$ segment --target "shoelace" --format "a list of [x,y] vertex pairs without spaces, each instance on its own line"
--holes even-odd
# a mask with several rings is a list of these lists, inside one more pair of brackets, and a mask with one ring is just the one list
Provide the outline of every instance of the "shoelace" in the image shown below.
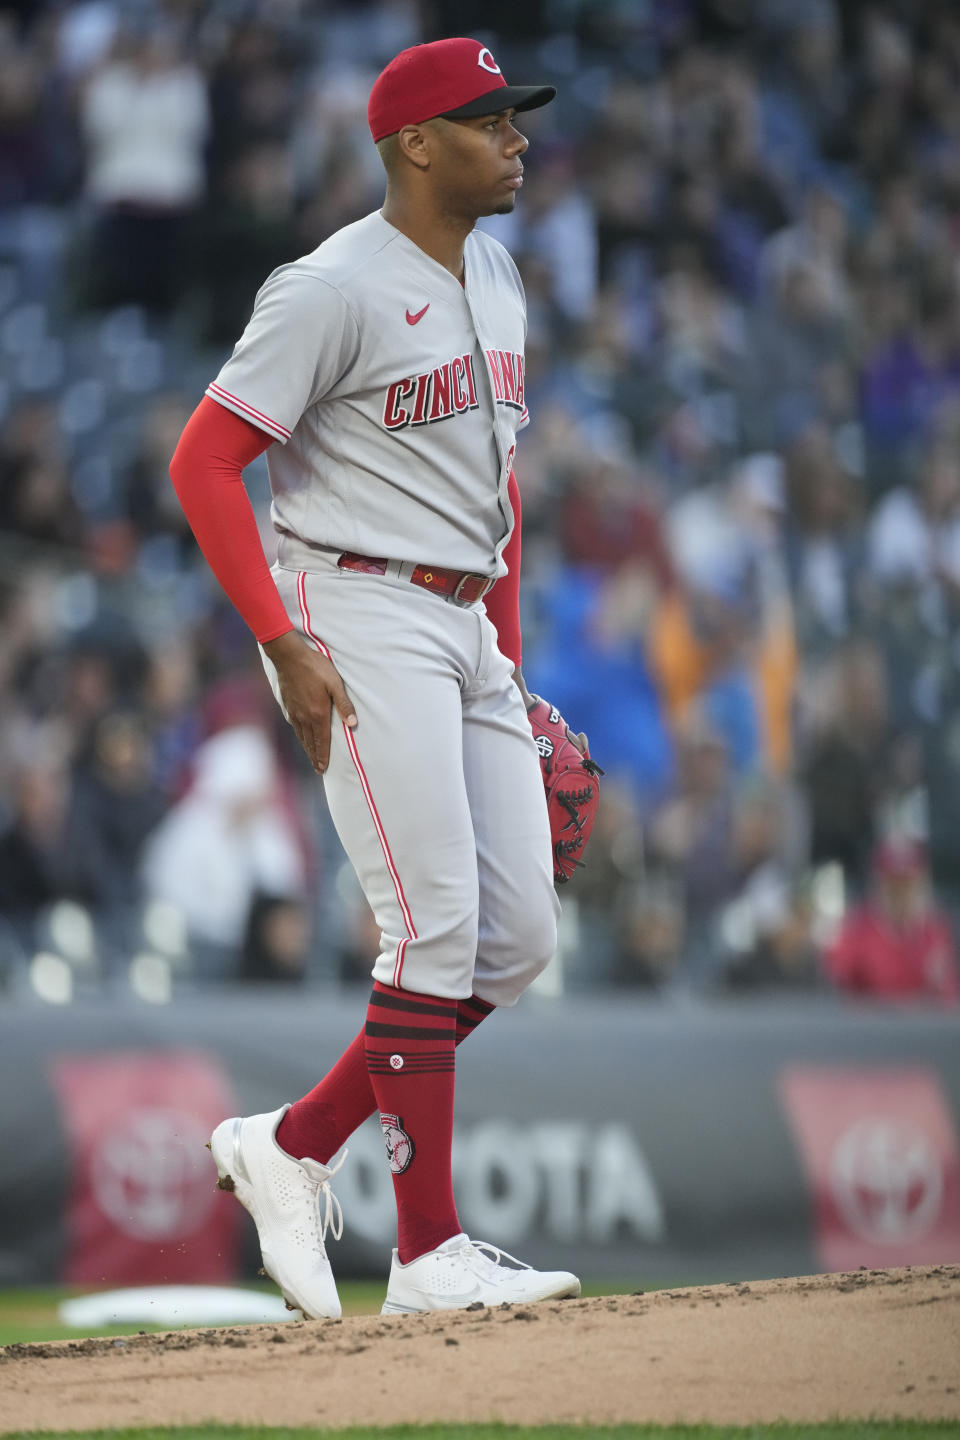
[[344,1148],[335,1166],[324,1166],[306,1157],[299,1162],[306,1175],[317,1187],[318,1216],[320,1223],[320,1234],[321,1242],[325,1242],[328,1230],[335,1240],[340,1240],[343,1230],[343,1215],[340,1203],[330,1186],[330,1180],[340,1170],[349,1152]]
[[520,1270],[532,1268],[510,1254],[487,1242],[468,1240],[462,1248],[462,1253],[477,1274],[490,1280],[498,1281],[504,1278],[501,1261],[508,1260]]

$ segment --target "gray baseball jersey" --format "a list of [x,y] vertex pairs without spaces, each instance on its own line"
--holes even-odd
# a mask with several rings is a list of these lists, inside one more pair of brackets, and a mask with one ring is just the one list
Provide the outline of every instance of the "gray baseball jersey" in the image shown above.
[[267,454],[281,565],[310,569],[310,546],[496,575],[506,571],[500,557],[514,523],[507,487],[518,430],[526,421],[523,357],[526,321],[522,286],[513,261],[497,241],[476,230],[465,241],[465,286],[376,212],[334,234],[313,253],[272,273],[256,297],[253,315],[236,349],[206,393],[277,440]]
[[[208,394],[279,441],[267,451],[279,545],[273,573],[291,619],[308,642],[333,660],[359,717],[356,731],[335,723],[324,784],[329,810],[382,932],[373,976],[387,985],[456,999],[474,992],[494,1004],[511,1004],[553,953],[557,927],[549,826],[537,753],[518,688],[482,603],[459,607],[408,583],[403,568],[415,562],[493,576],[505,570],[501,554],[514,522],[507,489],[517,430],[526,421],[523,360],[526,309],[514,262],[493,238],[475,231],[465,243],[465,286],[376,212],[333,236],[311,255],[276,271],[260,290],[248,328]],[[342,550],[391,561],[385,575],[360,574],[336,565]],[[264,663],[282,705],[276,672],[264,653]]]

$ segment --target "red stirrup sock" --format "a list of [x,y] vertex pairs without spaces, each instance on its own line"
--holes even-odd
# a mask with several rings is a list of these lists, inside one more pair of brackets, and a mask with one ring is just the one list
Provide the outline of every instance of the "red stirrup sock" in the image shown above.
[[365,1027],[367,1066],[380,1117],[397,1202],[399,1259],[404,1264],[433,1249],[461,1231],[453,1195],[451,1164],[453,1126],[457,1001],[393,989],[375,982]]
[[286,1153],[296,1159],[310,1157],[327,1165],[350,1135],[376,1108],[366,1064],[364,1033],[361,1032],[325,1077],[306,1096],[294,1103],[281,1120],[276,1133],[277,1142]]
[[[328,1164],[356,1129],[377,1107],[366,1064],[365,1034],[362,1030],[334,1067],[307,1095],[293,1104],[280,1123],[276,1135],[278,1143],[287,1154],[297,1159],[307,1156]],[[458,1045],[496,1008],[474,995],[457,1003],[456,1041]]]
[[456,1041],[458,1047],[496,1007],[472,994],[468,999],[459,1001],[457,1008]]

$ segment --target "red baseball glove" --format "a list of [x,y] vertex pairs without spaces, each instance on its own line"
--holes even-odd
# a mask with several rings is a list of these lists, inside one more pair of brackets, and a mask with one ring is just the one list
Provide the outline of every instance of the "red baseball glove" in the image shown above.
[[560,712],[543,699],[533,696],[534,703],[527,712],[539,754],[546,795],[553,849],[555,884],[566,884],[582,861],[581,856],[593,829],[599,797],[599,776],[604,773],[590,757],[584,740],[584,752],[580,750],[571,737],[571,732]]

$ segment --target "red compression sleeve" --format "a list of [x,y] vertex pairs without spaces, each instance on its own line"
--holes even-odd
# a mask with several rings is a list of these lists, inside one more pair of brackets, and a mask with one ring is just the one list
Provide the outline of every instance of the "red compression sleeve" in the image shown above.
[[502,555],[508,567],[508,573],[498,581],[485,599],[487,613],[497,632],[499,649],[519,667],[522,659],[522,642],[519,609],[519,583],[521,559],[521,498],[515,475],[511,470],[508,486],[508,492],[515,517],[513,531]]
[[261,643],[269,642],[293,628],[268,566],[253,510],[242,480],[242,469],[273,443],[263,431],[205,396],[185,427],[170,465],[171,480],[201,551],[230,600]]

